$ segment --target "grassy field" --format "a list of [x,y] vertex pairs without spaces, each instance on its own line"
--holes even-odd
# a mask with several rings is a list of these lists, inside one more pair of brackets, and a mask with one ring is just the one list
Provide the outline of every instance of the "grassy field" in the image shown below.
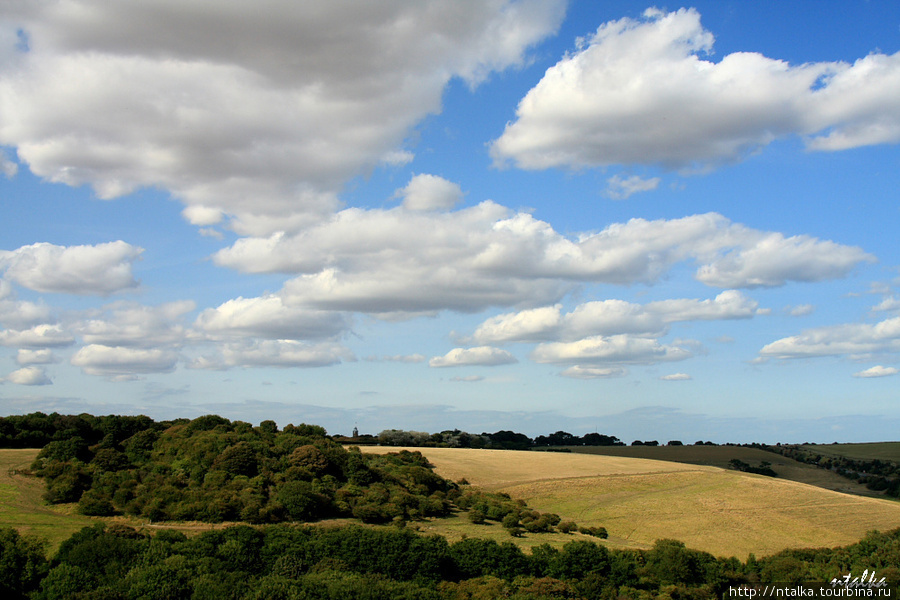
[[[727,468],[731,459],[738,459],[755,466],[764,461],[769,462],[780,478],[807,484],[835,491],[873,497],[884,497],[883,494],[869,490],[863,485],[824,469],[756,448],[737,446],[691,446],[655,446],[597,447],[573,447],[572,452],[621,457],[642,458]],[[867,444],[864,446],[879,446],[879,444]],[[844,447],[853,445],[838,445]]]
[[[871,529],[885,530],[900,527],[900,503],[889,500],[854,496],[791,481],[725,470],[717,467],[627,457],[580,454],[420,448],[441,475],[456,480],[464,477],[472,484],[526,500],[535,509],[552,512],[582,524],[604,526],[611,533],[607,544],[617,547],[647,547],[659,538],[674,538],[717,555],[744,558],[751,552],[761,557],[791,547],[827,547],[854,543]],[[397,448],[365,448],[364,452],[388,452]]]
[[26,468],[31,464],[40,450],[34,449],[2,449],[0,453],[0,527],[14,527],[22,533],[34,535],[48,541],[51,550],[56,548],[61,542],[83,527],[92,523],[92,519],[72,513],[72,507],[58,507],[47,505],[41,498],[44,488],[44,483],[41,479],[16,473],[15,471]]
[[881,442],[876,443],[833,444],[823,445],[802,445],[803,449],[827,456],[837,456],[857,460],[885,460],[900,463],[900,442]]

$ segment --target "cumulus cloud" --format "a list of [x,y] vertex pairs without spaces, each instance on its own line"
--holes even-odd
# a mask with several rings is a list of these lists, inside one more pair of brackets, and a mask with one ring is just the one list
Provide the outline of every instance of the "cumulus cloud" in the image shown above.
[[789,306],[785,308],[785,312],[791,316],[799,317],[802,316],[807,316],[811,314],[815,311],[815,306],[808,304],[801,304],[803,305]]
[[852,248],[829,241],[823,241],[806,235],[786,237],[778,232],[760,235],[753,246],[728,251],[709,264],[702,266],[697,273],[697,279],[708,285],[723,287],[771,287],[783,285],[786,281],[820,281],[841,276],[862,262],[874,262],[874,258],[858,248]]
[[607,179],[608,187],[606,193],[611,198],[617,200],[624,200],[636,193],[651,191],[657,189],[661,179],[658,177],[644,179],[637,175],[628,177],[624,177],[619,174]]
[[546,307],[499,315],[483,322],[472,336],[479,343],[534,342],[556,340],[571,341],[594,335],[638,334],[660,336],[665,332],[669,324],[682,321],[734,319],[752,318],[757,311],[758,303],[737,290],[728,290],[711,299],[704,300],[686,299],[663,300],[641,305],[618,300],[595,301],[581,304],[569,313],[562,314],[560,305]]
[[11,251],[0,250],[0,268],[8,279],[22,286],[36,291],[88,295],[107,295],[138,286],[131,269],[144,250],[122,241],[101,244],[63,247],[47,243],[39,243],[21,247]]
[[779,138],[795,135],[803,136],[810,150],[833,150],[900,141],[900,54],[873,53],[852,64],[829,62],[794,65],[753,52],[735,52],[715,63],[707,58],[713,51],[714,35],[702,27],[699,14],[694,8],[668,12],[648,8],[641,19],[624,18],[601,25],[596,32],[550,69],[519,103],[515,119],[492,145],[491,152],[497,163],[511,161],[523,169],[641,164],[677,169],[706,168],[741,159]]
[[403,198],[403,206],[409,210],[422,210],[422,211],[451,209],[461,201],[463,195],[459,185],[438,176],[426,174],[420,174],[412,177],[409,184],[397,192],[398,196]]
[[560,372],[560,375],[564,377],[589,380],[594,379],[605,379],[621,377],[626,375],[627,371],[621,367],[602,367],[575,365]]
[[109,346],[98,344],[89,344],[79,349],[70,359],[70,363],[75,366],[80,367],[85,374],[106,377],[116,379],[128,379],[141,375],[157,373],[168,373],[174,371],[178,358],[178,354],[172,350],[157,348],[140,348],[120,346]]
[[51,380],[47,375],[43,368],[30,366],[19,369],[11,373],[1,380],[20,385],[34,386],[47,385],[53,384]]
[[349,327],[346,318],[340,313],[286,306],[278,295],[268,295],[246,299],[242,297],[228,301],[215,308],[206,309],[200,313],[194,325],[196,330],[209,337],[221,339],[250,337],[257,338],[303,340],[329,338],[344,332]]
[[2,5],[0,19],[25,32],[31,41],[30,50],[3,64],[8,73],[0,82],[0,143],[16,147],[20,160],[39,176],[71,185],[90,184],[101,198],[115,198],[140,187],[163,187],[188,205],[204,208],[184,215],[190,220],[209,221],[216,210],[235,217],[234,228],[259,235],[298,226],[328,214],[337,206],[336,192],[350,178],[392,157],[395,164],[407,155],[401,146],[412,126],[440,109],[442,92],[450,78],[461,77],[474,87],[492,72],[524,63],[527,49],[557,29],[566,9],[563,0],[486,0],[461,4],[436,0],[358,4],[339,0],[314,7],[288,0],[226,5],[209,0],[188,4],[168,2],[110,4],[101,0],[82,0],[74,10],[71,2]]
[[900,311],[900,298],[893,295],[885,297],[880,303],[872,308],[872,312],[889,312]]
[[134,347],[148,348],[165,345],[179,346],[184,342],[186,333],[185,327],[179,321],[196,307],[194,301],[177,301],[156,306],[146,306],[131,302],[121,302],[107,306],[97,318],[87,319],[74,328],[85,343],[105,346]]
[[683,373],[673,373],[675,374],[670,374],[659,377],[660,380],[665,381],[685,381],[692,380],[692,378],[689,374]]
[[61,347],[69,346],[75,343],[75,338],[59,324],[40,324],[24,330],[0,330],[0,346],[35,349]]
[[881,365],[877,365],[870,368],[853,374],[854,377],[861,378],[872,378],[883,377],[897,374],[899,372],[897,368],[891,367],[885,367]]
[[16,300],[10,295],[5,298],[0,294],[0,323],[4,326],[16,329],[22,329],[39,324],[52,321],[51,309],[42,303],[35,303],[27,301],[20,301]]
[[241,239],[213,256],[217,264],[252,273],[280,272],[301,274],[287,283],[281,293],[284,304],[376,314],[433,312],[443,310],[474,312],[493,306],[553,304],[582,281],[622,284],[657,281],[675,265],[689,260],[699,264],[697,278],[708,285],[733,288],[782,285],[788,281],[817,281],[843,277],[856,265],[874,259],[860,249],[806,236],[785,237],[778,233],[750,229],[714,213],[667,220],[634,219],[571,238],[556,232],[550,224],[525,213],[515,213],[490,201],[452,212],[409,211],[402,207],[385,210],[348,209],[302,232]]
[[512,354],[504,350],[487,346],[469,348],[456,348],[450,351],[446,355],[439,357],[433,357],[429,362],[429,366],[434,367],[482,366],[496,366],[517,363],[518,361]]
[[684,360],[694,355],[690,350],[676,346],[662,344],[656,339],[626,335],[615,335],[613,336],[592,336],[572,342],[551,342],[539,344],[530,354],[531,359],[538,363],[586,365],[614,364],[652,364],[663,362]]
[[48,349],[28,350],[30,349],[19,349],[16,356],[16,363],[21,366],[44,364],[52,364],[58,362],[57,357]]
[[865,356],[885,352],[900,352],[900,317],[893,317],[874,324],[864,323],[853,323],[807,330],[798,335],[782,338],[763,347],[760,351],[760,358],[806,358],[826,356]]

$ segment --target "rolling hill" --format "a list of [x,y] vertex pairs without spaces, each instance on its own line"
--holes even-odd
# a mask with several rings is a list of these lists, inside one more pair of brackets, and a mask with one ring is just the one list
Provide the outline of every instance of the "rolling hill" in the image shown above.
[[[471,484],[526,500],[536,510],[558,513],[563,519],[575,519],[579,524],[603,526],[610,532],[609,545],[625,547],[648,546],[658,539],[675,538],[690,546],[721,556],[769,555],[786,548],[829,547],[857,542],[867,531],[900,528],[900,502],[845,494],[802,483],[726,470],[718,467],[625,457],[580,454],[437,448],[413,448],[422,452],[436,467],[436,473],[454,480],[465,478]],[[363,452],[391,452],[399,448],[369,447]]]

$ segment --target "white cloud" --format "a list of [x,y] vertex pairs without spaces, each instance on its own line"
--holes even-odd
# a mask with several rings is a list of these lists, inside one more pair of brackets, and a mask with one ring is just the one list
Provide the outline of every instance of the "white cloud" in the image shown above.
[[652,364],[663,362],[685,360],[693,355],[689,350],[680,347],[661,344],[655,339],[625,335],[615,335],[613,336],[594,336],[572,342],[552,342],[539,344],[531,353],[530,358],[538,363],[586,365],[611,364],[615,365],[628,364]]
[[604,379],[622,377],[628,373],[624,368],[618,367],[602,367],[575,365],[560,372],[560,375],[569,378],[590,380],[593,379]]
[[487,346],[468,348],[455,348],[442,357],[433,357],[429,362],[429,366],[434,367],[482,366],[496,366],[517,363],[517,359],[510,353],[504,350]]
[[653,302],[643,305],[617,300],[596,301],[580,304],[571,313],[561,314],[561,306],[545,307],[500,315],[488,319],[476,329],[473,338],[480,343],[527,342],[559,340],[572,341],[594,335],[639,334],[659,336],[665,332],[669,324],[682,321],[731,319],[744,319],[753,317],[759,304],[738,291],[728,290],[710,300],[676,299]]
[[31,366],[22,368],[12,372],[0,381],[4,381],[20,385],[34,386],[47,385],[53,384],[51,380],[46,374],[44,368]]
[[692,376],[688,374],[684,373],[676,373],[672,374],[666,375],[659,377],[660,380],[665,381],[685,381],[692,380]]
[[103,0],[81,0],[74,9],[70,2],[1,7],[0,15],[32,39],[30,51],[16,61],[5,61],[6,77],[0,78],[0,143],[16,147],[21,161],[39,176],[71,185],[90,184],[101,198],[114,198],[140,187],[162,187],[186,203],[235,216],[235,228],[261,235],[304,223],[284,218],[306,214],[306,221],[328,215],[338,204],[335,194],[348,179],[393,156],[395,163],[407,155],[400,147],[412,127],[427,115],[439,112],[442,92],[450,79],[457,76],[475,86],[492,72],[524,63],[526,49],[556,30],[566,6],[562,0],[485,0],[461,4],[443,1],[358,3],[340,0],[316,5],[279,0],[224,5],[214,1],[110,4]]
[[7,178],[12,178],[18,173],[18,165],[14,161],[10,160],[4,151],[0,150],[0,174],[3,174]]
[[700,25],[700,14],[692,8],[669,13],[649,8],[641,19],[626,18],[604,24],[573,53],[562,58],[520,102],[516,118],[490,148],[497,163],[511,160],[522,169],[640,164],[679,168],[704,168],[738,160],[783,136],[804,135],[808,149],[833,150],[900,141],[900,53],[889,56],[875,52],[851,65],[844,63],[810,63],[796,66],[752,52],[735,52],[714,63],[706,58],[712,52],[714,36]]
[[196,320],[194,327],[205,335],[219,339],[253,337],[272,339],[281,339],[304,340],[329,338],[346,331],[349,325],[345,317],[340,313],[285,306],[280,297],[274,294],[255,298],[239,298],[227,301],[216,308],[204,309]]
[[85,374],[113,378],[132,378],[138,375],[157,373],[168,373],[174,371],[178,358],[177,353],[171,350],[155,348],[149,349],[119,346],[109,346],[97,344],[89,344],[81,348],[72,356],[70,363],[75,366],[80,367]]
[[815,306],[810,304],[801,304],[803,305],[789,306],[784,309],[791,316],[799,317],[802,316],[807,316],[811,314],[815,311]]
[[887,312],[900,311],[900,298],[892,295],[886,297],[877,305],[872,308],[872,311],[877,312]]
[[146,306],[131,302],[119,302],[105,307],[101,318],[88,319],[74,328],[85,343],[106,346],[133,347],[148,348],[166,345],[180,346],[184,341],[186,334],[185,327],[179,323],[185,315],[196,308],[194,301],[177,301],[156,306]]
[[458,184],[449,181],[441,177],[427,174],[420,174],[412,177],[408,185],[397,192],[397,196],[403,197],[403,206],[408,210],[428,211],[433,210],[450,210],[462,200],[463,194]]
[[132,264],[144,250],[121,241],[92,245],[62,247],[47,243],[39,243],[21,247],[12,251],[0,251],[0,270],[4,271],[7,278],[25,287],[36,291],[85,295],[106,295],[138,286],[132,274]]
[[867,369],[853,374],[854,377],[863,378],[872,378],[883,377],[897,374],[899,372],[897,368],[891,367],[885,367],[881,365],[877,365]]
[[874,324],[862,323],[855,323],[811,329],[803,332],[799,335],[779,339],[763,347],[760,351],[760,358],[805,358],[825,356],[865,356],[885,352],[900,352],[900,317],[893,317]]
[[0,346],[37,349],[69,346],[75,343],[75,338],[58,324],[42,324],[23,330],[0,330]]
[[814,281],[842,277],[856,265],[873,258],[860,249],[804,236],[785,238],[781,234],[750,229],[714,213],[669,220],[646,221],[641,218],[611,225],[598,232],[585,232],[573,239],[556,232],[548,223],[489,202],[451,212],[408,211],[402,207],[386,210],[346,209],[325,222],[293,235],[279,233],[266,238],[244,238],[213,256],[217,264],[246,272],[281,272],[302,274],[286,284],[281,293],[285,304],[375,314],[436,312],[444,309],[474,312],[493,306],[553,304],[582,281],[620,284],[657,281],[679,262],[694,261],[700,265],[696,276],[707,285],[730,287],[777,286],[789,281]]
[[4,326],[16,329],[22,329],[52,320],[50,308],[42,303],[34,303],[27,301],[18,301],[10,299],[0,299],[0,323]]
[[657,189],[661,179],[658,177],[644,179],[636,175],[628,177],[623,177],[620,175],[616,175],[607,179],[608,187],[606,192],[609,197],[616,200],[624,200],[636,193],[651,191]]
[[352,361],[356,359],[347,348],[335,343],[310,344],[293,340],[261,340],[248,343],[227,344],[221,349],[225,367],[321,367],[334,365],[346,361]]
[[786,237],[779,233],[756,235],[757,241],[751,246],[726,252],[711,263],[703,266],[697,272],[698,280],[708,285],[723,287],[771,287],[783,285],[788,281],[800,281],[805,282],[820,281],[844,276],[857,265],[863,262],[874,262],[874,258],[858,248],[848,247],[829,241],[823,241],[806,235]]
[[16,363],[21,366],[44,364],[52,364],[58,362],[57,357],[48,349],[28,350],[30,349],[19,349],[16,356]]

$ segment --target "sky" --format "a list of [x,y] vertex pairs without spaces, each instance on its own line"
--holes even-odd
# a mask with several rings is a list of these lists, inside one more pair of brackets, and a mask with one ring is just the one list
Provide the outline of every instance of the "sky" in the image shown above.
[[161,420],[213,413],[249,422],[316,423],[334,434],[396,429],[597,433],[632,439],[731,442],[855,442],[897,439],[900,405],[900,5],[895,0],[754,2],[718,0],[679,5],[579,0],[353,1],[10,0],[0,5],[0,413],[145,414]]

